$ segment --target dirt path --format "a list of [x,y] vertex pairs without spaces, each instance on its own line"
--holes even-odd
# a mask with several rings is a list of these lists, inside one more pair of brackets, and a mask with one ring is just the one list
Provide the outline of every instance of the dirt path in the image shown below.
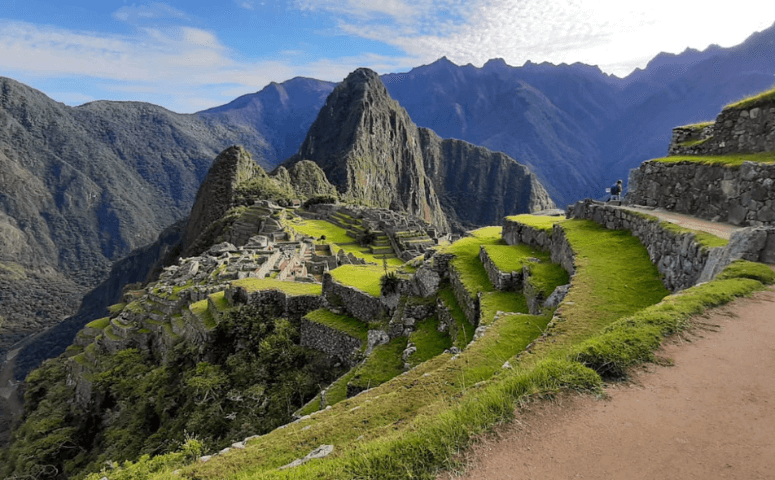
[[703,231],[728,240],[732,232],[740,228],[730,224],[718,222],[712,222],[687,215],[658,209],[650,209],[634,205],[621,207],[626,209],[655,216],[664,221],[670,222],[686,228]]
[[[517,421],[496,431],[499,440],[487,439],[469,453],[471,467],[464,479],[676,479],[767,479],[775,477],[775,290],[771,288],[748,299],[740,299],[699,319],[700,325],[688,334],[667,341],[657,354],[674,360],[675,366],[645,366],[634,372],[632,383],[606,387],[607,399],[595,399],[590,396],[566,395],[553,402],[539,401],[518,412]],[[459,478],[447,472],[440,479]]]

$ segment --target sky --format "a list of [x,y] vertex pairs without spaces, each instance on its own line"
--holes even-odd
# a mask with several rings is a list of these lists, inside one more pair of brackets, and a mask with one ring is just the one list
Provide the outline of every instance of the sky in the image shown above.
[[775,2],[738,0],[721,9],[691,2],[657,0],[633,2],[626,0],[337,0],[248,0],[137,2],[102,0],[0,0],[0,76],[9,77],[38,89],[57,101],[76,106],[97,99],[149,101],[180,113],[190,113],[227,103],[238,96],[258,91],[272,81],[280,82],[299,76],[339,82],[357,67],[370,67],[381,74],[403,72],[445,56],[456,64],[481,66],[490,58],[503,58],[509,65],[520,66],[526,62],[583,63],[599,66],[604,72],[622,77],[643,66],[659,52],[679,53],[689,47],[702,50],[712,44],[729,47],[740,43],[753,33],[769,27],[775,22]]

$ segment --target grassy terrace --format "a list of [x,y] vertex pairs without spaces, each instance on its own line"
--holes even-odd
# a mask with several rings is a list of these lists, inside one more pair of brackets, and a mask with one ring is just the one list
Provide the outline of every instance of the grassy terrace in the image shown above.
[[368,325],[352,317],[345,315],[336,314],[327,309],[319,309],[305,315],[304,319],[333,328],[362,341],[365,349],[367,341]]
[[236,280],[231,282],[231,286],[243,288],[249,292],[253,292],[263,290],[276,290],[281,291],[289,295],[297,296],[304,295],[322,295],[322,285],[311,283],[282,281],[271,279],[246,278],[241,280]]
[[[343,400],[324,412],[249,442],[245,450],[236,450],[204,462],[182,466],[182,454],[170,454],[110,473],[111,480],[138,478],[172,478],[175,469],[181,478],[214,479],[253,479],[434,478],[438,468],[454,464],[460,450],[473,437],[513,415],[516,403],[528,395],[565,389],[597,389],[601,382],[599,374],[614,374],[627,364],[648,359],[662,335],[682,327],[688,316],[762,287],[761,281],[773,282],[773,274],[766,266],[741,261],[726,270],[719,279],[669,297],[643,247],[629,232],[609,231],[590,221],[568,220],[561,223],[576,255],[576,271],[572,289],[561,308],[563,319],[551,328],[551,342],[537,343],[530,355],[517,357],[541,330],[546,330],[549,318],[511,313],[502,314],[490,326],[487,333],[454,358],[447,353],[436,356],[416,368],[354,398]],[[325,459],[312,461],[300,467],[282,471],[277,469],[323,444],[335,445],[334,453]],[[333,386],[330,392],[347,384],[346,380]],[[507,359],[515,368],[501,368]]]
[[561,307],[563,321],[557,323],[554,328],[555,343],[550,347],[544,343],[543,349],[557,350],[557,344],[570,345],[590,337],[612,322],[658,302],[669,293],[661,282],[658,270],[650,261],[647,252],[629,231],[607,229],[590,220],[565,220],[562,224],[565,234],[575,253],[576,272],[571,289]]
[[309,220],[298,218],[287,222],[294,230],[305,235],[318,239],[322,236],[326,236],[325,240],[318,241],[318,243],[350,243],[354,240],[346,234],[346,230],[325,220]]
[[564,219],[563,217],[555,216],[543,216],[537,215],[523,214],[514,216],[506,217],[507,220],[530,226],[540,230],[551,232],[554,224]]
[[743,99],[737,102],[729,104],[724,108],[737,109],[745,109],[754,107],[767,102],[775,101],[775,88],[771,89],[760,93]]
[[654,159],[653,161],[664,163],[669,163],[690,162],[708,165],[718,165],[733,168],[739,168],[745,161],[763,163],[775,163],[775,152],[761,152],[763,153],[743,154],[735,154],[712,156],[684,156],[678,155]]
[[696,241],[706,249],[725,246],[728,244],[728,240],[703,231],[689,229],[673,223],[665,221],[661,221],[658,217],[638,211],[629,210],[629,213],[653,222],[658,222],[661,228],[665,230],[670,231],[676,234],[690,234],[694,236]]
[[353,385],[362,389],[373,388],[386,382],[403,373],[403,368],[402,353],[407,345],[407,337],[400,336],[391,340],[389,343],[375,347],[373,351],[360,366],[356,367],[355,373],[350,382]]
[[374,297],[379,297],[381,293],[380,277],[384,274],[384,268],[380,265],[344,265],[330,271],[330,273],[335,281],[343,285],[354,287]]

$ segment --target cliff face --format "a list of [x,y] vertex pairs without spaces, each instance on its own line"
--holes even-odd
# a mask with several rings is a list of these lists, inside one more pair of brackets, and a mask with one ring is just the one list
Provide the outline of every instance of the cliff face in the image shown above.
[[415,126],[404,109],[391,99],[377,74],[369,69],[358,69],[347,77],[329,96],[297,154],[288,161],[291,165],[307,158],[318,164],[341,193],[344,200],[411,213],[445,230],[449,228],[431,183],[425,174]]
[[528,168],[501,153],[497,153],[456,140],[442,140],[430,130],[417,128],[403,108],[391,98],[376,73],[367,69],[359,69],[352,73],[332,92],[297,154],[287,161],[288,166],[307,158],[318,164],[341,193],[343,200],[412,213],[446,231],[452,226],[459,230],[475,226],[499,223],[503,216],[554,207],[545,190]]
[[472,145],[464,141],[451,139],[443,140],[431,130],[420,128],[419,135],[426,171],[433,180],[434,187],[439,196],[441,204],[451,224],[460,230],[477,226],[499,224],[505,216],[518,212],[532,212],[556,207],[543,186],[529,169],[501,152],[493,152],[485,148]]

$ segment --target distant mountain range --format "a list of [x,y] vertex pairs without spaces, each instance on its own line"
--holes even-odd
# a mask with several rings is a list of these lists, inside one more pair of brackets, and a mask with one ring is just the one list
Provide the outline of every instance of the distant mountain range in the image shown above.
[[[198,187],[215,156],[230,144],[243,144],[263,168],[271,169],[296,153],[335,84],[299,77],[239,98],[226,105],[191,115],[179,115],[157,106],[133,102],[94,102],[77,107],[67,107],[12,79],[0,78],[0,303],[8,320],[0,339],[0,353],[21,337],[54,323],[75,309],[80,295],[106,277],[110,265],[134,249],[151,243],[163,228],[187,216]],[[418,127],[426,127],[443,138],[454,138],[503,152],[532,168],[558,206],[566,205],[580,198],[601,196],[603,189],[644,160],[666,154],[671,127],[713,118],[724,104],[771,86],[775,78],[775,25],[732,48],[711,47],[703,51],[688,50],[678,55],[660,54],[646,67],[621,80],[588,65],[529,64],[511,68],[501,60],[492,60],[480,68],[456,65],[444,58],[406,73],[381,76],[391,97],[398,101]],[[455,183],[444,193],[454,195]]]

